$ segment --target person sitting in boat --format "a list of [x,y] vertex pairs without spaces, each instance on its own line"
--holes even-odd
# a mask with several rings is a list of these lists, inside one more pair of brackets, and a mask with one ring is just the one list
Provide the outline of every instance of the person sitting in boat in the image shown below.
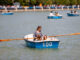
[[49,16],[54,16],[52,11],[51,11]]
[[61,15],[57,12],[55,12],[55,16],[59,16]]
[[77,14],[77,11],[74,11],[74,14]]
[[46,40],[47,38],[47,36],[43,36],[42,32],[41,31],[42,27],[40,26],[38,26],[35,33],[34,34],[35,39],[39,40],[43,40],[41,39]]
[[1,12],[4,13],[11,13],[9,10],[5,12]]
[[0,11],[1,14],[3,12],[1,11]]
[[73,13],[72,9],[71,12],[72,13]]
[[10,13],[10,11],[6,11],[9,13]]

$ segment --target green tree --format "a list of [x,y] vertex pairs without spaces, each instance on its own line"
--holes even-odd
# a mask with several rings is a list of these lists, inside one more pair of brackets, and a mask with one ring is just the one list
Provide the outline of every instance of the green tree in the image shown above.
[[76,5],[77,4],[77,0],[70,0],[70,5]]
[[77,0],[77,5],[80,5],[80,0]]
[[69,5],[70,4],[70,0],[54,0],[53,3],[59,5]]
[[61,3],[61,5],[70,5],[70,0],[62,0]]
[[54,0],[53,3],[59,5],[60,5],[60,0]]
[[64,3],[64,5],[70,5],[70,0],[65,0]]
[[47,5],[52,5],[53,4],[53,0],[48,0],[47,3]]
[[34,5],[39,5],[41,3],[44,5],[49,5],[53,4],[60,5],[76,5],[80,4],[80,0],[0,0],[0,5],[12,5],[14,1],[15,2],[18,2],[22,5],[31,5],[29,4]]
[[0,0],[0,5],[12,5],[13,4],[12,0]]
[[36,0],[31,0],[31,4],[34,5],[36,4]]

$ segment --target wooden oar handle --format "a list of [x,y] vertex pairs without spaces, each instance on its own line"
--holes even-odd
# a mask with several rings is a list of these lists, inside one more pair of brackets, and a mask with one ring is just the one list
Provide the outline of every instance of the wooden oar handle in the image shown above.
[[30,39],[35,39],[33,38],[19,38],[17,39],[0,39],[0,42],[10,41],[15,40],[19,40]]
[[48,37],[54,37],[65,36],[69,36],[76,35],[80,35],[80,33],[71,33],[73,34],[68,34],[62,35],[50,36]]

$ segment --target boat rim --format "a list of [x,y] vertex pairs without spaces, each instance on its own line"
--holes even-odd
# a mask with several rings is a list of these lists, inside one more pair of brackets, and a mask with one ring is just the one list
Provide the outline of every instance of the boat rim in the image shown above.
[[35,34],[27,34],[29,35],[25,35],[24,38],[25,41],[34,42],[51,42],[55,41],[53,42],[60,41],[60,40],[56,39],[58,38],[52,37],[51,38],[49,37],[45,40],[40,40],[28,39],[26,38],[34,38],[33,35]]

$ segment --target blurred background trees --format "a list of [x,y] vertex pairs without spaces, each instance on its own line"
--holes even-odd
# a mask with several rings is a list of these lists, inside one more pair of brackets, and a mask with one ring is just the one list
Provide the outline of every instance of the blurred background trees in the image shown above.
[[14,2],[19,2],[21,5],[26,6],[24,5],[30,6],[31,4],[31,6],[35,5],[39,5],[41,3],[43,5],[50,5],[54,4],[59,5],[76,5],[80,4],[80,0],[0,0],[0,5],[13,5]]

